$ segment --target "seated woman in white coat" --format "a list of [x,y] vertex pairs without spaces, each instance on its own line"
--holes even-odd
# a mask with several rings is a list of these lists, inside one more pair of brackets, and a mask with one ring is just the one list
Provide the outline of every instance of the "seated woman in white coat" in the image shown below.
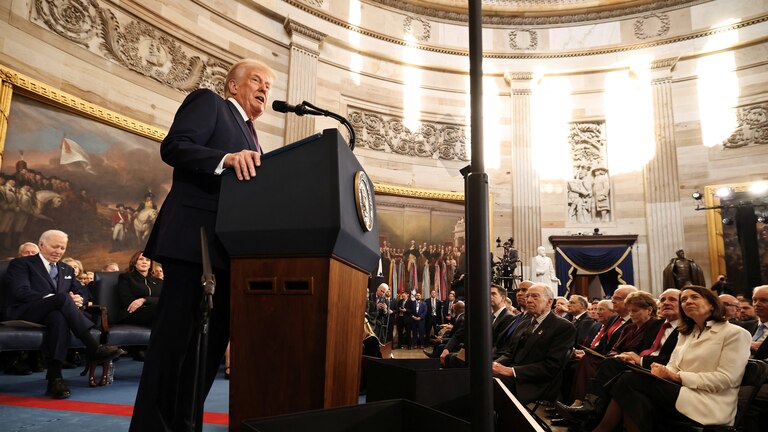
[[712,290],[699,286],[688,286],[683,289],[680,299],[680,319],[678,343],[667,366],[655,363],[651,365],[652,376],[637,372],[624,373],[610,389],[612,400],[601,422],[594,431],[614,431],[623,419],[626,431],[651,431],[672,421],[693,421],[703,425],[732,425],[736,415],[739,388],[750,354],[751,337],[748,331],[726,321],[724,317],[724,306]]

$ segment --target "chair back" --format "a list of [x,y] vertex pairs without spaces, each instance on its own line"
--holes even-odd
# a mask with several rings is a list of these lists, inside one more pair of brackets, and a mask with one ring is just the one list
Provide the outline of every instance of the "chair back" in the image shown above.
[[108,322],[110,326],[115,323],[117,317],[116,313],[122,306],[117,290],[118,280],[120,272],[96,272],[94,278],[92,292],[94,299],[94,303],[105,306],[108,314]]
[[768,363],[761,360],[756,360],[750,359],[746,366],[745,373],[742,379],[741,386],[741,394],[748,396],[739,398],[736,418],[733,426],[737,428],[740,426],[745,414],[749,411],[750,406],[757,396],[761,388],[768,380]]

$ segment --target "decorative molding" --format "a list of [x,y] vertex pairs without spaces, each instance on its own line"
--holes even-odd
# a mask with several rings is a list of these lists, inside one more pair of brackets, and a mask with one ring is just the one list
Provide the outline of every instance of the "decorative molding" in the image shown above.
[[464,125],[421,121],[416,131],[412,131],[405,126],[401,117],[397,117],[350,106],[348,110],[348,117],[354,128],[357,136],[357,146],[373,150],[409,156],[414,156],[433,159],[467,161],[465,129]]
[[609,222],[612,216],[611,193],[610,179],[607,167],[605,121],[591,121],[589,122],[574,122],[569,125],[569,140],[574,173],[573,179],[566,182],[567,190],[567,222],[574,224],[592,224],[600,222]]
[[324,0],[302,0],[306,3],[311,6],[318,7],[320,8],[323,7]]
[[0,65],[0,77],[4,83],[10,83],[16,91],[39,100],[43,100],[54,105],[98,120],[102,122],[156,141],[161,141],[166,136],[167,131],[133,119],[89,102],[10,69]]
[[374,191],[379,194],[400,196],[416,198],[427,199],[444,201],[462,203],[464,202],[464,194],[456,192],[447,192],[423,189],[419,189],[374,182]]
[[733,149],[753,145],[763,145],[768,144],[768,103],[762,103],[745,106],[739,108],[736,114],[738,124],[733,134],[721,143],[725,149]]
[[[734,24],[713,29],[709,29],[674,37],[647,42],[638,43],[633,45],[627,44],[613,47],[578,51],[556,52],[547,53],[541,52],[509,53],[505,52],[484,52],[484,58],[499,59],[554,59],[571,58],[610,54],[640,50],[702,38],[725,32],[729,32],[768,21],[768,14]],[[408,46],[435,53],[462,56],[469,56],[468,50],[462,50],[416,44],[351,25],[342,19],[330,15],[315,8],[309,7],[298,0],[281,0],[294,7],[342,28],[382,41],[402,46]],[[513,23],[517,25],[533,25],[529,23]]]
[[213,57],[200,53],[182,45],[175,39],[146,23],[133,19],[126,14],[105,7],[101,7],[98,0],[34,0],[34,8],[30,15],[30,21],[84,47],[88,50],[178,91],[188,92],[204,86],[224,95],[224,80],[230,65]]
[[302,35],[307,37],[320,43],[327,37],[327,35],[289,18],[285,18],[284,27],[289,36],[293,36],[294,33]]
[[[410,35],[420,42],[425,42],[430,40],[431,34],[431,24],[426,19],[419,17],[406,16],[403,21],[403,29],[406,34]],[[413,21],[419,22],[422,28],[420,33],[414,28]]]
[[[538,34],[535,30],[529,29],[515,29],[509,31],[508,37],[509,41],[509,48],[517,50],[536,50],[538,47]],[[520,46],[518,43],[518,36],[523,34],[527,34],[529,38],[528,45],[526,46]]]
[[[550,12],[556,7],[570,2],[561,0],[546,0],[530,1],[523,4],[519,1],[513,2],[501,0],[483,0],[484,5],[493,6],[496,10],[484,10],[482,20],[485,25],[511,26],[554,25],[600,21],[638,15],[654,11],[701,3],[710,0],[659,0],[638,5],[622,7],[617,6],[607,10],[583,12],[568,14],[567,10],[561,15],[550,15],[533,16],[534,6],[538,6],[540,10]],[[408,0],[367,0],[372,3],[381,5],[407,13],[431,17],[437,19],[464,23],[468,22],[468,14],[451,10],[438,9],[438,5],[415,4]],[[498,8],[500,5],[519,6],[527,6],[527,9]],[[543,3],[554,7],[551,9],[541,8]],[[283,0],[291,3],[298,0]],[[558,9],[563,12],[563,7]]]
[[[664,13],[650,13],[652,14],[645,15],[637,19],[634,23],[634,33],[635,37],[642,40],[666,35],[670,29],[670,18],[668,14]],[[654,23],[657,28],[654,34],[647,33],[647,28],[653,25]]]

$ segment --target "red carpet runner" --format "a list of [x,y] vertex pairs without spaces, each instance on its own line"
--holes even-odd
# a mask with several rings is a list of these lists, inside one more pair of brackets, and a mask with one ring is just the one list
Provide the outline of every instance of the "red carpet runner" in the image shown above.
[[[55,400],[47,398],[37,398],[6,395],[0,394],[0,405],[66,411],[123,416],[130,417],[133,411],[133,406],[125,405],[91,402],[67,400]],[[228,425],[228,413],[223,413],[205,412],[203,422],[209,424]]]

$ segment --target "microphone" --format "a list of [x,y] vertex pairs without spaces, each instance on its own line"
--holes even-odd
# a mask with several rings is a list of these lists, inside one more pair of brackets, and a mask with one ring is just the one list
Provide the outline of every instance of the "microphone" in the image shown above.
[[277,112],[285,113],[289,112],[294,113],[299,116],[308,115],[320,115],[321,113],[317,112],[313,112],[313,110],[309,108],[302,103],[295,105],[288,104],[286,101],[275,100],[272,105],[272,109]]
[[347,128],[350,137],[349,144],[350,149],[354,150],[356,137],[354,129],[349,121],[345,117],[327,110],[322,109],[314,105],[307,101],[304,101],[297,105],[288,104],[286,101],[274,100],[272,104],[272,109],[277,112],[285,113],[289,112],[294,113],[298,116],[308,115],[323,116],[330,117],[340,122]]

